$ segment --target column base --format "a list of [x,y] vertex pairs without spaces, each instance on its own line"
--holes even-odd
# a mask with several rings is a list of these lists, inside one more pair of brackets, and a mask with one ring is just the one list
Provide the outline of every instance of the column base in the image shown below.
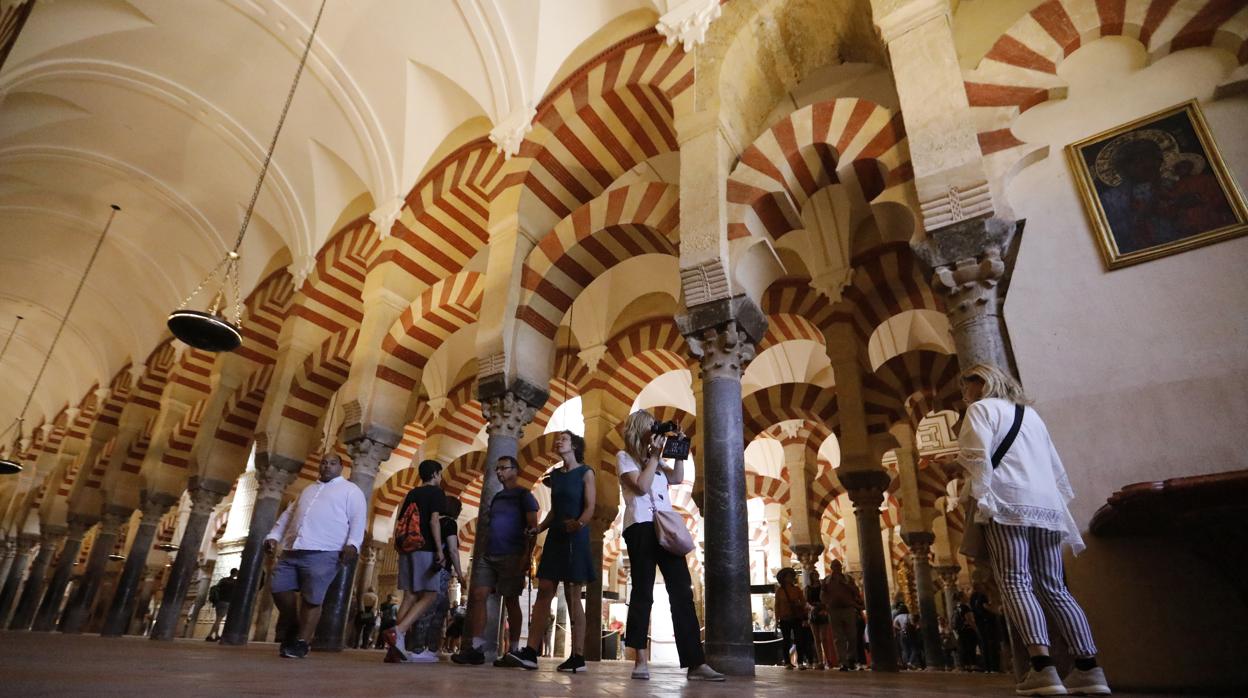
[[747,676],[751,677],[755,675],[755,650],[752,642],[748,644],[734,643],[707,642],[705,648],[707,664],[720,673],[731,676]]

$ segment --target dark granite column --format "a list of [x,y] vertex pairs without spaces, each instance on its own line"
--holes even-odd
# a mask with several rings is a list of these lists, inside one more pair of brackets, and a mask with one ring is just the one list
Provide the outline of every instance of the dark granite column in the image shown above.
[[604,539],[604,530],[610,526],[610,520],[604,524],[595,517],[591,520],[590,533],[590,556],[593,567],[598,572],[585,586],[585,613],[586,625],[583,653],[587,661],[601,661],[602,611],[603,602],[602,573],[602,554]]
[[944,662],[936,661],[942,654],[935,594],[935,587],[930,560],[930,551],[935,539],[934,534],[929,532],[917,532],[904,535],[906,543],[910,547],[913,559],[915,584],[919,610],[922,622],[922,631],[927,670],[940,670]]
[[883,495],[889,483],[889,475],[882,470],[870,470],[846,471],[842,468],[838,476],[854,505],[860,551],[871,653],[871,670],[894,672],[898,670],[895,646],[892,641],[893,633],[885,553],[880,534],[880,515],[879,508],[883,501]]
[[89,616],[104,575],[109,555],[113,551],[120,526],[129,516],[130,512],[122,507],[112,507],[106,509],[101,518],[82,577],[66,605],[62,615],[59,628],[61,632],[71,634],[80,633]]
[[140,589],[145,577],[147,559],[150,553],[159,521],[178,500],[174,495],[159,493],[144,493],[141,498],[142,516],[128,552],[122,572],[118,580],[101,633],[101,637],[121,637],[129,630],[130,622],[139,603]]
[[[351,610],[351,601],[358,560],[358,556],[347,564],[340,567],[325,596],[313,646],[316,651],[341,651],[345,646],[345,630],[349,623],[348,617]],[[394,446],[366,437],[347,444],[352,460],[349,480],[359,487],[365,498],[366,503],[370,503],[376,478],[381,464],[388,459]]]
[[[517,379],[512,389],[502,390],[502,376],[482,378],[479,382],[478,395],[487,424],[487,451],[476,531],[472,552],[471,585],[477,585],[484,568],[474,562],[485,555],[488,542],[489,508],[493,498],[501,489],[501,484],[493,474],[493,467],[499,457],[506,455],[515,458],[518,452],[518,443],[525,426],[530,423],[548,396],[546,392]],[[485,639],[482,649],[488,662],[497,656],[499,619],[496,603],[494,613],[487,613],[483,631]],[[472,617],[474,601],[469,595],[469,617]],[[466,636],[465,641],[470,643],[473,639]]]
[[256,451],[256,475],[258,486],[247,538],[239,565],[239,573],[232,595],[228,613],[221,635],[221,643],[229,645],[246,645],[251,627],[253,610],[265,560],[263,541],[272,529],[278,517],[281,498],[287,486],[294,480],[302,466],[301,460]]
[[196,593],[182,633],[182,637],[193,637],[198,620],[209,594],[213,570],[215,566],[215,559],[200,563],[196,572],[195,580],[191,583],[196,585]]
[[17,539],[14,559],[2,589],[0,589],[0,627],[3,627],[5,621],[10,613],[35,548],[39,542],[38,536],[33,534],[20,534]]
[[754,661],[749,574],[749,542],[744,460],[744,431],[740,377],[746,364],[754,357],[754,346],[765,335],[767,320],[758,307],[744,295],[693,306],[675,320],[695,356],[699,357],[703,391],[703,411],[698,416],[704,451],[701,455],[705,476],[703,514],[706,526],[705,549],[706,656],[709,665],[722,673],[739,676],[754,676]]
[[955,609],[954,594],[956,590],[957,580],[957,576],[960,568],[955,565],[937,567],[935,571],[940,579],[945,602],[945,608],[946,618],[951,629],[955,619]]
[[208,523],[214,509],[230,491],[230,484],[216,480],[194,477],[189,484],[188,491],[191,501],[191,507],[175,559],[170,568],[166,579],[161,603],[151,634],[152,640],[173,640],[190,583],[195,572]]
[[40,549],[31,566],[17,606],[9,626],[10,630],[28,630],[33,621],[44,591],[44,584],[48,569],[59,544],[66,536],[67,528],[63,526],[44,524],[40,536]]
[[57,618],[60,613],[66,590],[79,555],[85,533],[94,522],[87,518],[71,515],[68,520],[67,535],[59,555],[55,569],[37,613],[31,629],[35,631],[48,632],[55,628]]

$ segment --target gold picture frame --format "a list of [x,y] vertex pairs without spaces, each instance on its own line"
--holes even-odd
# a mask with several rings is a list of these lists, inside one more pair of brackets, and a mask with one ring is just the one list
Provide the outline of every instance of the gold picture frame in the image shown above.
[[1189,100],[1068,145],[1065,150],[1084,206],[1107,268],[1112,270],[1201,247],[1248,233],[1248,208],[1234,178],[1230,176],[1196,100]]

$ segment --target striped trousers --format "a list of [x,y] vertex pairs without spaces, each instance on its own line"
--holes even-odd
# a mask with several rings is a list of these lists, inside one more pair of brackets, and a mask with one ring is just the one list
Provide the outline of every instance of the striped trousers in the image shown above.
[[1061,533],[1035,527],[1012,526],[989,522],[985,528],[992,570],[1002,593],[1003,606],[1008,618],[1027,645],[1051,645],[1044,611],[1048,611],[1075,657],[1091,657],[1097,653],[1085,613],[1067,589],[1063,576]]

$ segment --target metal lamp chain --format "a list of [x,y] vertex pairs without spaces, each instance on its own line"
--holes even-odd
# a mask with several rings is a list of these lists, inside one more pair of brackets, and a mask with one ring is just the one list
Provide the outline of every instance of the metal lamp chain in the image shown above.
[[3,347],[0,351],[0,362],[7,353],[7,351],[16,332],[17,327],[24,318],[20,316],[16,316],[16,320],[12,328],[8,337],[5,342]]
[[90,271],[100,251],[103,242],[111,226],[119,207],[113,206],[107,222],[99,237],[59,326],[54,336],[23,407],[17,419],[20,424],[31,402],[52,355],[55,347],[65,327],[76,302],[80,295]]

